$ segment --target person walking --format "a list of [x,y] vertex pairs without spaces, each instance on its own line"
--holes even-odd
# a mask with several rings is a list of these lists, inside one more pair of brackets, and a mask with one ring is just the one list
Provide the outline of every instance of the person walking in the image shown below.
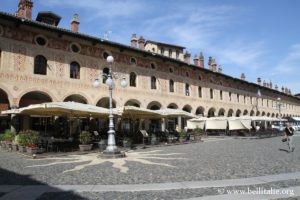
[[285,133],[285,137],[287,140],[287,142],[289,149],[290,152],[293,152],[295,148],[293,145],[293,140],[294,130],[290,123],[286,123]]

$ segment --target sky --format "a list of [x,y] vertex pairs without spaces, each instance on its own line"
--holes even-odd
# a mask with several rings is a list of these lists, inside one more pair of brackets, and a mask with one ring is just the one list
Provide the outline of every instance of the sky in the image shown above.
[[[244,72],[247,81],[256,83],[258,77],[268,82],[272,81],[274,87],[276,83],[280,89],[283,86],[291,89],[292,94],[300,93],[300,27],[299,23],[300,17],[300,0],[294,0],[83,0],[34,0],[33,17],[35,19],[39,11],[51,11],[61,16],[60,27],[70,29],[70,21],[74,13],[79,14],[80,20],[79,32],[120,43],[130,45],[131,36],[135,32],[138,37],[142,35],[145,39],[183,46],[193,56],[203,51],[206,66],[209,55],[213,57],[222,68],[224,74],[237,78]],[[5,12],[14,13],[17,9],[19,0],[0,0],[0,10]]]

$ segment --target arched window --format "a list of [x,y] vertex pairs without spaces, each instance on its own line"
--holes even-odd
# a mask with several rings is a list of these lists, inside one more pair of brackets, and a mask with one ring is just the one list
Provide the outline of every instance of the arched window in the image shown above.
[[137,65],[137,60],[136,59],[132,57],[131,59],[130,57],[130,64],[133,65]]
[[34,74],[37,74],[46,75],[47,71],[47,60],[44,56],[40,55],[39,55],[35,57],[34,64]]
[[198,97],[202,98],[202,87],[200,85],[198,88]]
[[210,99],[213,99],[213,89],[210,89]]
[[232,94],[233,93],[229,92],[229,101],[233,100],[232,99]]
[[130,75],[130,87],[136,87],[136,77],[137,77],[135,73],[133,72],[131,72]]
[[186,83],[185,86],[185,94],[186,96],[190,96],[190,88],[189,84]]
[[220,94],[220,100],[223,100],[223,93],[221,89]]
[[70,78],[75,79],[80,79],[80,65],[76,62],[71,62],[70,67]]
[[241,101],[240,100],[240,96],[241,95],[237,94],[237,102]]
[[174,92],[174,82],[175,81],[171,80],[169,82],[169,90],[170,92]]
[[156,84],[156,77],[152,76],[151,79],[151,89],[157,89]]
[[108,77],[109,72],[109,68],[104,68],[102,72],[104,76],[103,77],[103,81],[101,82],[105,83]]

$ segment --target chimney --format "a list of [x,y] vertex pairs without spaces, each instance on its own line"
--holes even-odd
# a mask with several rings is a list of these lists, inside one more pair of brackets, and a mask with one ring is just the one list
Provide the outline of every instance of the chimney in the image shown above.
[[71,31],[76,32],[78,32],[79,28],[80,21],[79,16],[78,14],[74,14],[72,19],[71,22]]
[[141,49],[145,49],[145,38],[144,40],[143,36],[139,36],[141,37],[138,39],[139,48]]
[[190,58],[191,54],[187,51],[186,52],[184,55],[184,62],[188,64],[190,64]]
[[270,88],[269,85],[268,81],[266,84],[267,89],[268,88]]
[[283,85],[281,89],[282,91],[283,92],[284,92],[284,88]]
[[199,61],[200,59],[199,66],[203,68],[204,68],[204,57],[202,53],[203,52],[200,52]]
[[33,2],[30,0],[20,0],[19,2],[18,9],[18,13],[17,13],[19,17],[21,17],[31,20],[32,18],[32,12]]
[[275,88],[275,90],[278,90],[278,87],[276,83]]
[[131,43],[131,47],[137,48],[137,39],[136,34],[132,34]]
[[266,81],[264,79],[263,84],[263,86],[266,87]]
[[208,61],[208,66],[210,66],[212,62],[212,57],[210,55]]
[[285,93],[288,93],[288,88],[286,87],[285,89]]
[[270,81],[269,86],[272,90],[273,88],[272,81]]
[[211,59],[209,69],[214,72],[215,72],[218,70],[216,69],[217,65],[215,59]]
[[257,80],[258,85],[261,85],[261,78],[258,77]]
[[244,73],[242,73],[240,79],[245,81],[246,78]]
[[222,73],[222,69],[221,65],[218,65],[218,73]]
[[194,65],[199,66],[199,60],[197,55],[195,55],[194,58]]

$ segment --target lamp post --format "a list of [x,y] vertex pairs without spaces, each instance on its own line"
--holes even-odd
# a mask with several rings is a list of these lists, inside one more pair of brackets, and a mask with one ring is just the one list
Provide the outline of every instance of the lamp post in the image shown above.
[[282,126],[281,122],[282,116],[281,118],[281,113],[282,109],[285,109],[284,105],[281,101],[281,99],[282,98],[278,97],[275,105],[273,108],[279,111],[279,127],[280,125],[279,129],[281,130],[281,124]]
[[[105,83],[108,87],[109,91],[109,122],[108,139],[108,143],[106,149],[103,151],[102,156],[106,158],[114,158],[125,157],[125,154],[119,151],[116,145],[115,136],[114,124],[113,115],[113,109],[112,102],[113,104],[112,92],[115,87],[115,84],[113,80],[114,79],[112,71],[112,65],[115,59],[111,56],[107,56],[107,60],[109,67],[109,72],[107,75],[105,74],[102,75],[107,78],[105,82]],[[121,83],[121,85],[124,89],[127,85],[127,82],[125,78],[122,78]],[[93,84],[93,86],[96,87],[96,88],[100,86],[100,82],[97,78]]]
[[256,99],[256,103],[257,104],[253,105],[252,110],[253,111],[255,107],[257,112],[259,110],[258,107],[258,100],[260,96],[261,98],[261,93],[259,89],[258,88]]

